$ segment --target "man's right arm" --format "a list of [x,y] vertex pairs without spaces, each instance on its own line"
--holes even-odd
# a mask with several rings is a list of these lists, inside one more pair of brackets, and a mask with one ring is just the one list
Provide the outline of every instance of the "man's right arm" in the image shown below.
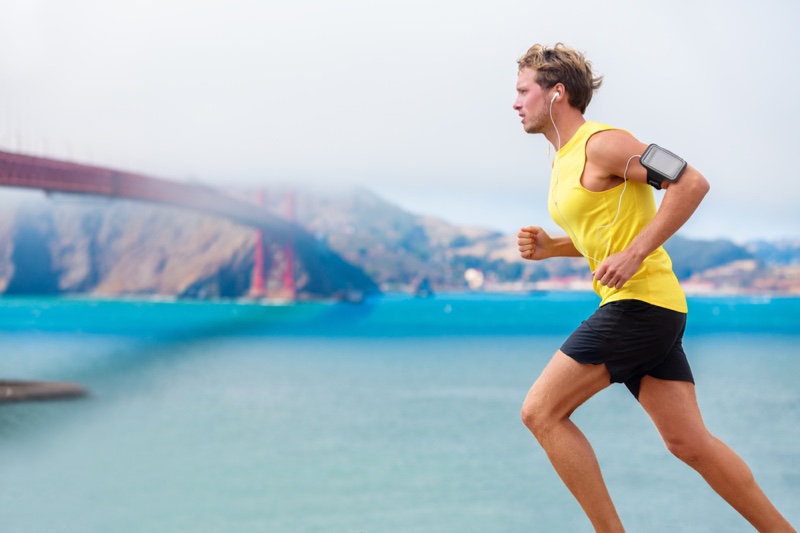
[[532,226],[521,228],[518,234],[518,248],[522,258],[532,260],[540,260],[553,257],[579,257],[583,254],[580,254],[569,237],[565,236],[553,238],[540,227]]

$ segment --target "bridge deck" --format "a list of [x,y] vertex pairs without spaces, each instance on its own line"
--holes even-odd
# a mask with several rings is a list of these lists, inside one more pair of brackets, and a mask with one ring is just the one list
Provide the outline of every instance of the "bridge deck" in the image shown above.
[[255,204],[238,200],[207,186],[181,183],[118,170],[39,157],[0,151],[0,185],[44,190],[45,191],[97,195],[162,203],[197,210],[227,218],[239,223],[281,234],[293,232],[293,224],[267,212]]

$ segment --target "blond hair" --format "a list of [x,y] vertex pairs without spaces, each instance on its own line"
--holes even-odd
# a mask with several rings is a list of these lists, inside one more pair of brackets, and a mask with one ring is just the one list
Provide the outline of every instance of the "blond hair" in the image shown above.
[[584,113],[593,96],[594,91],[600,88],[604,76],[595,76],[592,70],[592,64],[585,58],[584,54],[561,43],[551,47],[539,44],[534,45],[517,61],[520,69],[527,68],[536,69],[536,83],[544,89],[550,89],[559,82],[564,85],[569,96],[569,104]]

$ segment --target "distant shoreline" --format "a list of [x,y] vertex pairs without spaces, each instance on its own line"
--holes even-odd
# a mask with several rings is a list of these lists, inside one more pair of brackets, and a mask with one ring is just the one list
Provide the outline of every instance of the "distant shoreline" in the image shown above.
[[[155,295],[141,295],[129,296],[68,294],[62,295],[0,295],[0,307],[6,302],[40,302],[111,303],[128,303],[134,305],[156,305],[161,304],[273,307],[283,307],[304,304],[318,304],[329,305],[338,303],[353,304],[335,299],[321,299],[290,301],[284,299],[220,298],[197,299]],[[525,288],[513,288],[497,285],[485,286],[478,290],[442,289],[434,292],[426,298],[469,297],[477,299],[482,295],[489,297],[505,296],[518,297],[554,294],[597,296],[591,288],[567,287],[536,284]],[[687,298],[800,299],[800,294],[748,291],[737,289],[718,289],[696,288],[682,284]],[[412,299],[419,298],[409,291],[388,291],[383,293],[365,297],[366,300],[378,300],[382,298],[407,298]]]

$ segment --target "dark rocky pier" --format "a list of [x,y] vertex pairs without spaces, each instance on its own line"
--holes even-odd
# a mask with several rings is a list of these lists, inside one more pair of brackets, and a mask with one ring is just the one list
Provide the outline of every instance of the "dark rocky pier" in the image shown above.
[[33,381],[7,380],[0,380],[0,403],[11,402],[45,400],[56,400],[80,398],[87,395],[87,390],[78,384],[67,382]]

